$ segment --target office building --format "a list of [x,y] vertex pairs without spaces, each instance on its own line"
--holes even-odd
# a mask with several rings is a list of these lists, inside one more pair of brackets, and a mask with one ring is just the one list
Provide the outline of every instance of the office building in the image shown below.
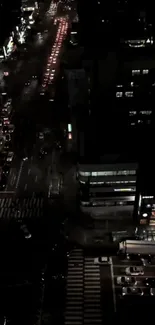
[[79,189],[80,205],[81,209],[84,213],[88,213],[95,217],[100,216],[104,219],[113,219],[132,218],[133,217],[135,201],[136,191],[137,171],[138,167],[137,163],[126,163],[128,162],[121,163],[114,157],[109,157],[109,161],[116,161],[112,163],[94,164],[79,164],[77,170],[77,175],[79,183]]

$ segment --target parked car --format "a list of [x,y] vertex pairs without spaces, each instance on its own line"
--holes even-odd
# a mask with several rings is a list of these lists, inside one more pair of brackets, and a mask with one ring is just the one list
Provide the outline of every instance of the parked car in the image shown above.
[[147,287],[151,286],[149,287],[155,287],[155,278],[145,278],[143,282],[145,286],[149,286]]
[[40,140],[44,140],[44,136],[43,132],[39,132],[39,138]]
[[136,278],[134,277],[122,276],[120,276],[116,278],[116,281],[118,285],[130,285],[128,284],[132,285],[136,285],[137,283]]
[[143,267],[139,266],[133,266],[135,267],[130,266],[132,267],[127,267],[125,270],[126,274],[129,275],[137,276],[138,275],[143,275],[144,274],[144,270]]
[[94,258],[94,264],[104,264],[102,265],[106,264],[104,265],[108,264],[111,264],[111,261],[109,257],[105,256],[101,257]]
[[144,293],[142,289],[143,288],[135,287],[123,287],[122,290],[122,296],[129,295],[136,295],[140,296],[144,295]]
[[6,160],[8,161],[6,162],[12,162],[14,155],[14,153],[13,152],[9,152]]
[[150,288],[150,294],[151,296],[155,296],[155,288]]
[[27,239],[30,239],[32,236],[28,229],[26,225],[22,225],[20,228],[23,232],[24,233],[24,237]]

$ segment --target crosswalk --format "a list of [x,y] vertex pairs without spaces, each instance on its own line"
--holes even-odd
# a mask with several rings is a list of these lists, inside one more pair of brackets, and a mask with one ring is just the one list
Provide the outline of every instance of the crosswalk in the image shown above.
[[83,249],[74,249],[71,254],[69,258],[68,265],[68,269],[66,291],[66,297],[65,320],[65,325],[86,325],[90,324],[95,325],[102,324],[101,299],[100,273],[99,265],[94,265],[94,259],[90,257],[84,257]]
[[43,216],[43,205],[44,201],[43,198],[37,198],[32,197],[28,198],[25,198],[22,200],[18,198],[1,198],[0,201],[0,218],[4,218],[9,219],[13,218],[17,219],[22,218],[20,219],[27,218],[38,218]]
[[67,283],[66,292],[66,299],[65,320],[65,325],[79,325],[83,324],[83,277],[84,263],[83,250],[81,249],[75,249],[69,258],[68,265]]
[[82,324],[86,325],[90,324],[94,325],[98,324],[102,324],[101,300],[101,293],[100,276],[100,272],[99,265],[94,264],[94,258],[90,257],[85,257],[84,270],[84,323]]

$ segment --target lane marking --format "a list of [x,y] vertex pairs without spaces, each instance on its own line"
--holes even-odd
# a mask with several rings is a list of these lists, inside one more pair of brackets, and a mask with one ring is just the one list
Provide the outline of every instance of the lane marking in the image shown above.
[[111,275],[112,285],[113,297],[114,309],[115,314],[116,312],[116,301],[115,290],[114,277],[113,262],[111,256],[110,259],[110,263],[111,261],[110,265]]
[[31,172],[31,169],[29,167],[28,174],[29,176]]
[[11,179],[10,181],[10,185],[13,186],[15,182],[16,178],[16,175],[14,174]]
[[27,184],[25,184],[24,191],[28,190],[27,189]]
[[36,174],[35,181],[36,183],[38,179],[38,176]]
[[134,267],[138,267],[149,268],[153,268],[154,267],[155,269],[155,265],[149,264],[151,265],[143,266],[142,264],[138,265],[132,265],[134,264],[130,265],[132,264],[124,265],[115,265],[114,263],[114,268],[121,268]]
[[[151,288],[148,286],[141,286],[136,284],[137,285],[134,285],[135,288],[138,287],[136,288],[147,289]],[[122,285],[118,286],[120,285],[116,285],[115,288],[116,289],[122,289],[123,285],[122,283]],[[132,287],[132,285],[128,285],[128,287]],[[125,284],[124,287],[126,286]]]
[[[136,276],[136,280],[140,281],[140,278],[154,278],[154,275],[136,275],[135,278]],[[122,275],[118,274],[113,276],[115,277],[114,278],[122,276],[125,276],[121,274]],[[125,275],[128,277],[135,277],[132,275]],[[138,276],[138,280],[137,278]]]
[[24,163],[22,160],[19,171],[17,178],[16,184],[15,188],[17,189],[17,187],[18,187],[21,175]]

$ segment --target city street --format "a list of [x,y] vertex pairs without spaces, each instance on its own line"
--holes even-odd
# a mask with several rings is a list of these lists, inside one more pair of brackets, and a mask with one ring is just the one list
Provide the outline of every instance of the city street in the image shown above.
[[[45,15],[41,26],[41,30],[47,29],[47,33],[43,31],[40,42],[38,34],[36,37],[37,38],[26,55],[29,59],[26,64],[23,60],[17,63],[17,67],[12,75],[10,80],[9,91],[12,93],[14,114],[13,115],[13,122],[15,126],[15,133],[13,137],[13,144],[15,155],[11,167],[5,192],[13,191],[19,196],[23,196],[27,197],[35,194],[39,195],[41,194],[47,196],[50,182],[55,172],[55,165],[58,173],[62,173],[64,176],[64,181],[62,191],[65,199],[68,203],[71,195],[75,201],[76,188],[75,181],[75,170],[70,166],[64,169],[62,155],[59,151],[54,149],[54,142],[52,135],[48,137],[46,135],[41,142],[38,138],[38,132],[42,132],[43,128],[50,127],[50,132],[53,134],[52,128],[56,126],[55,123],[62,123],[61,116],[59,117],[59,121],[55,121],[55,114],[54,110],[56,109],[55,103],[49,105],[47,97],[43,98],[39,95],[40,83],[40,79],[32,77],[34,76],[41,76],[44,72],[44,68],[47,63],[47,56],[56,36],[59,23],[55,24],[54,18],[60,18],[60,13],[62,14],[61,6],[58,2],[57,10],[53,10],[52,14]],[[40,159],[39,156],[39,152],[43,147],[47,145],[51,147],[53,146],[44,158]],[[56,157],[56,162],[53,164],[53,157]],[[20,159],[26,155],[27,156],[26,160]],[[59,62],[56,68],[59,69]],[[50,171],[52,168],[52,177]]]
[[[101,319],[114,319],[114,317],[134,318],[133,309],[136,314],[140,312],[140,317],[145,314],[145,309],[141,310],[142,306],[150,306],[151,313],[153,312],[152,308],[155,301],[154,291],[151,287],[151,282],[153,288],[154,288],[155,278],[154,276],[155,272],[155,261],[152,259],[152,263],[143,268],[142,262],[138,256],[131,260],[124,259],[118,256],[110,257],[110,265],[102,263],[96,264],[93,259],[98,255],[88,255],[88,251],[80,249],[74,249],[69,257],[68,266],[67,284],[66,303],[66,322],[69,317],[75,318],[78,316],[73,311],[75,307],[79,312],[80,321],[81,320],[85,321],[85,309],[90,309],[89,313],[89,317],[93,318],[95,316]],[[134,275],[125,273],[127,267],[140,267],[144,269],[144,275]],[[128,287],[133,288],[133,293],[122,294],[122,290],[126,290]],[[119,280],[124,281],[124,276],[130,284],[124,283],[120,284]],[[129,281],[135,281],[134,284],[131,282]],[[89,308],[88,308],[87,304],[89,304]]]

